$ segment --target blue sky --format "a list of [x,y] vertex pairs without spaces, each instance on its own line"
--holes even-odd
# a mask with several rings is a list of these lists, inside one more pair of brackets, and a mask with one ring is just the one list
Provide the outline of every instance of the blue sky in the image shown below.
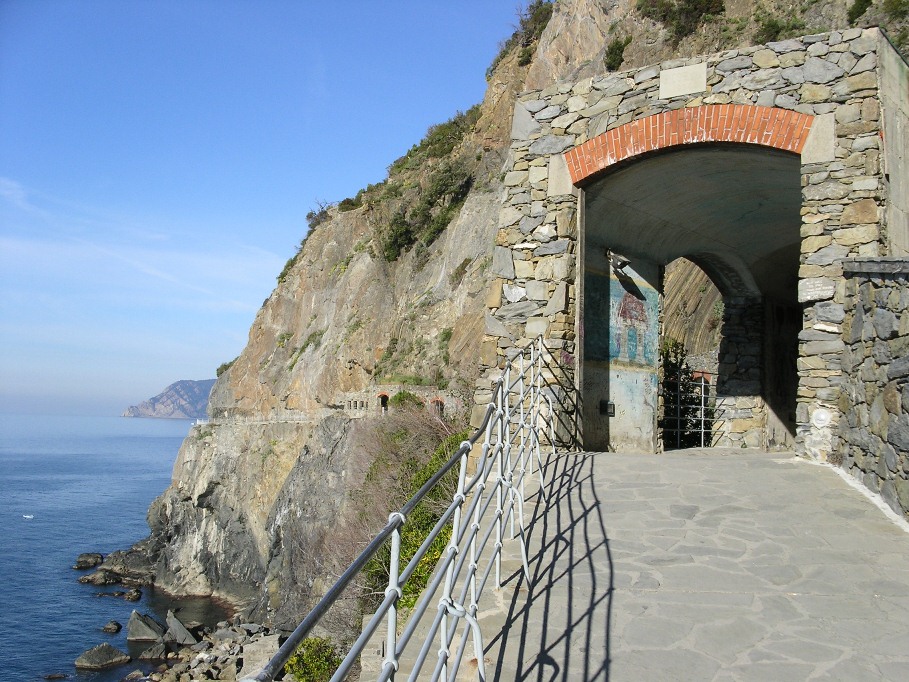
[[253,316],[274,287],[277,274],[306,231],[305,214],[320,201],[338,201],[385,177],[387,166],[421,138],[429,127],[482,100],[485,70],[516,23],[516,0],[277,2],[260,1],[0,0],[0,411],[116,414],[180,379],[213,378],[215,367],[242,351]]

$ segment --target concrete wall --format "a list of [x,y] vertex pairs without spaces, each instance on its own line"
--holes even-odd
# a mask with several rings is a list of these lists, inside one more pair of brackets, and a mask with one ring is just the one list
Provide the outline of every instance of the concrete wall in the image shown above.
[[880,35],[881,46],[878,51],[880,58],[880,89],[881,111],[883,120],[884,176],[889,195],[886,213],[886,231],[889,248],[888,253],[892,256],[909,256],[909,68],[899,55],[886,41],[886,36]]
[[846,277],[846,311],[843,334],[846,345],[842,360],[845,379],[840,397],[840,406],[843,414],[838,433],[841,442],[835,461],[884,499],[896,511],[909,519],[909,259],[889,258],[847,261],[844,265]]

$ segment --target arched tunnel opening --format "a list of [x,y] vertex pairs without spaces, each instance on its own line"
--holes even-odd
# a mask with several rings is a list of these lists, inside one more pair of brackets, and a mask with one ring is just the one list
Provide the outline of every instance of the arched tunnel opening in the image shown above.
[[[738,447],[789,448],[794,444],[798,339],[803,314],[797,296],[800,247],[801,176],[799,155],[754,145],[713,143],[674,148],[626,161],[584,186],[582,235],[581,378],[584,447],[593,450],[656,452],[669,447],[680,425],[666,420],[665,350],[674,341],[688,346],[704,334],[703,325],[713,325],[716,356],[708,444]],[[691,286],[715,288],[717,301],[695,318],[698,329],[688,328],[681,340],[675,318],[680,310],[698,308]]]

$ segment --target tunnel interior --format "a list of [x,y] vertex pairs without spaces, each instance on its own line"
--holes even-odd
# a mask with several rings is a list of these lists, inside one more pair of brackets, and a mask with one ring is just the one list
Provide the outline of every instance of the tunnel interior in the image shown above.
[[[747,444],[769,447],[790,445],[794,434],[794,414],[798,381],[796,363],[802,314],[797,295],[800,248],[801,168],[799,155],[759,146],[714,143],[667,150],[625,162],[585,185],[582,237],[581,380],[585,448],[655,452],[662,447],[657,423],[660,406],[659,376],[663,282],[666,265],[684,257],[701,268],[720,291],[725,309],[719,352],[718,392],[729,409],[727,428],[752,429]],[[755,443],[755,424],[760,423],[761,443]]]

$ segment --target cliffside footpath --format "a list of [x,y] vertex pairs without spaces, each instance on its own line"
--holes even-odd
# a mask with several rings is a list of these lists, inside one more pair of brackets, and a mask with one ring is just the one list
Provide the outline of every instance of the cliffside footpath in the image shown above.
[[254,617],[293,626],[358,548],[355,536],[339,537],[338,528],[350,528],[362,514],[361,491],[373,466],[383,422],[382,403],[404,389],[443,406],[445,414],[461,420],[470,408],[481,346],[504,175],[512,167],[507,152],[515,94],[566,80],[805,33],[888,20],[892,37],[906,43],[906,0],[884,0],[850,20],[851,3],[839,0],[797,4],[783,2],[709,1],[558,0],[549,10],[534,2],[516,34],[490,69],[484,102],[429,131],[425,139],[391,165],[387,180],[335,205],[313,209],[307,235],[252,324],[247,345],[238,358],[222,367],[210,398],[211,423],[194,427],[179,452],[171,485],[149,510],[150,537],[130,553],[114,556],[109,562],[144,566],[145,578],[173,593],[221,596]]

